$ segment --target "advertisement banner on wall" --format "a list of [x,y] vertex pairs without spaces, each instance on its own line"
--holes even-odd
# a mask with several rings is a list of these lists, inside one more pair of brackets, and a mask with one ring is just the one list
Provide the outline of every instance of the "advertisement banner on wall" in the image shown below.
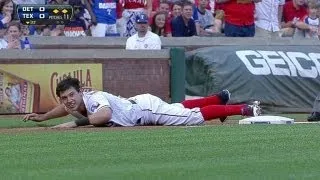
[[195,50],[187,54],[186,63],[186,94],[190,96],[206,96],[227,88],[231,93],[232,97],[228,103],[234,104],[249,103],[255,100],[259,100],[264,111],[268,111],[271,113],[308,113],[312,110],[313,103],[317,95],[320,91],[320,58],[319,47],[315,46],[222,46],[218,47],[212,47]]
[[21,113],[42,112],[46,112],[56,106],[59,102],[59,100],[55,93],[56,86],[60,81],[69,76],[76,78],[78,78],[84,91],[89,91],[93,89],[98,90],[102,90],[102,64],[0,64],[0,114],[14,114]]

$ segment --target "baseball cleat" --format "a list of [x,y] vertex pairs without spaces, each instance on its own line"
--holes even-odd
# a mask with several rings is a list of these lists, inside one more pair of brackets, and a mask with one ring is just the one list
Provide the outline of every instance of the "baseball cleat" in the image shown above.
[[223,90],[216,95],[219,96],[220,100],[221,98],[221,103],[224,105],[226,105],[230,99],[231,94],[228,90],[224,89],[226,90]]
[[259,101],[255,101],[250,105],[244,105],[244,106],[241,111],[242,116],[257,116],[261,115],[261,107],[259,106],[260,102]]
[[312,122],[316,121],[320,121],[320,113],[318,112],[312,112],[312,113],[307,119],[307,121]]
[[[227,104],[230,99],[231,93],[226,89],[224,90],[223,90],[217,94],[221,100],[222,104],[225,105]],[[227,116],[219,118],[222,123],[227,119]]]

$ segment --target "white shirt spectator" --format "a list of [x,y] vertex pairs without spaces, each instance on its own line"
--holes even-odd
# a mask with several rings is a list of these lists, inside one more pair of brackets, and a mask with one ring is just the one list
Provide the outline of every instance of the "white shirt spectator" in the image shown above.
[[285,4],[285,0],[261,0],[263,1],[255,4],[256,9],[255,10],[256,14],[255,15],[256,19],[255,21],[255,25],[260,28],[268,31],[273,32],[279,31],[279,27],[278,12],[279,6]]
[[135,34],[127,39],[126,44],[126,49],[132,50],[136,50],[141,49],[139,50],[148,49],[156,49],[160,50],[161,48],[161,42],[160,38],[157,34],[153,33],[150,31],[148,31],[145,36],[146,37],[138,37],[138,33]]
[[8,45],[7,41],[3,39],[0,39],[0,49],[7,49]]
[[203,14],[197,9],[198,16],[199,20],[200,27],[203,29],[211,28],[208,26],[213,26],[214,24],[214,19],[213,15],[210,10],[205,9],[205,13]]

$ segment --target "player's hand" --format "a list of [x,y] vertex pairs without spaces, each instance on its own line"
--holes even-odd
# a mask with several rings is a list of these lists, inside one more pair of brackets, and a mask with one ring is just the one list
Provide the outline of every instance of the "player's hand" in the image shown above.
[[23,117],[23,121],[25,121],[25,122],[30,120],[36,122],[41,122],[45,120],[45,119],[44,115],[40,114],[32,113],[30,114],[28,114]]

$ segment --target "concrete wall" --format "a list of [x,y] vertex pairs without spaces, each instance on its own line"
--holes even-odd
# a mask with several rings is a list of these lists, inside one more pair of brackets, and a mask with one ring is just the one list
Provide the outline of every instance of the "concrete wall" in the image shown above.
[[[275,39],[259,38],[239,38],[217,37],[188,37],[174,38],[161,38],[163,48],[178,47],[183,47],[187,49],[187,50],[191,50],[203,47],[217,46],[244,45],[283,45],[287,46],[306,45],[320,45],[320,41],[316,40],[304,39],[280,38]],[[126,38],[116,38],[108,37],[104,38],[84,37],[79,38],[57,37],[30,37],[30,41],[32,45],[36,49],[125,49]]]

